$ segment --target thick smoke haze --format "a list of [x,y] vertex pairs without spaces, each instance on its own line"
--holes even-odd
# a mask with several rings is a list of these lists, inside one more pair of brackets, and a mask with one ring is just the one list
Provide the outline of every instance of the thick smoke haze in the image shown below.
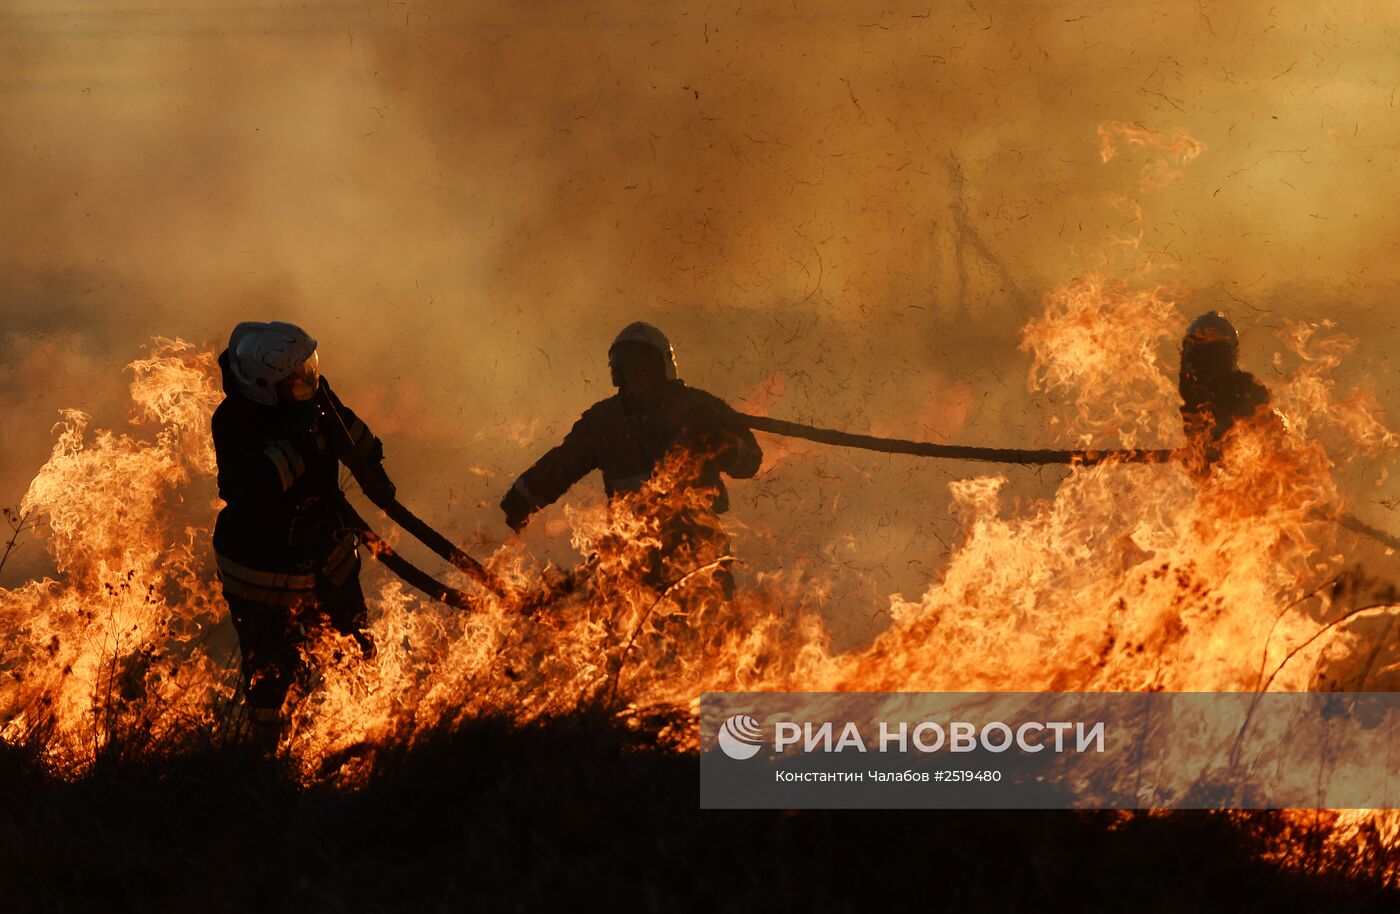
[[[672,335],[685,379],[752,410],[875,433],[975,444],[1041,446],[1062,443],[1049,421],[1058,406],[1029,390],[1019,331],[1053,287],[1091,270],[1169,286],[1186,318],[1211,307],[1229,310],[1244,334],[1243,361],[1267,381],[1284,319],[1327,320],[1361,341],[1341,380],[1371,390],[1394,417],[1397,255],[1400,11],[1353,4],[1196,3],[728,4],[571,3],[175,4],[158,0],[135,6],[13,2],[0,12],[0,356],[0,501],[16,504],[50,447],[60,408],[83,408],[103,427],[125,427],[125,365],[154,334],[219,346],[236,320],[281,318],[302,323],[320,340],[324,372],[382,436],[404,500],[482,553],[507,536],[495,503],[516,474],[563,434],[583,407],[609,393],[605,349],[626,322],[649,319]],[[958,534],[946,482],[989,468],[828,450],[768,439],[763,477],[734,485],[734,521],[747,576],[803,562],[831,591],[833,628],[844,639],[869,634],[890,591],[921,592]],[[1099,125],[1115,122],[1192,136],[1204,149],[1189,163],[1125,141],[1103,162]],[[1358,515],[1392,529],[1397,486],[1368,464],[1345,479]],[[558,508],[537,519],[526,536],[538,555],[571,561]],[[1062,471],[1009,470],[1023,496],[1048,493]],[[601,498],[595,481],[572,499]]]

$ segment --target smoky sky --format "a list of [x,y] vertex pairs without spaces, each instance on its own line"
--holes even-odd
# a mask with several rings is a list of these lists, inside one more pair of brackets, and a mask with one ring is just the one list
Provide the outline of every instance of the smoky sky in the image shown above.
[[[1180,296],[1183,315],[1224,307],[1243,328],[1245,362],[1266,373],[1284,319],[1330,320],[1362,342],[1343,372],[1344,384],[1369,386],[1392,413],[1396,223],[1400,12],[1376,6],[1254,3],[735,3],[722,6],[612,2],[306,4],[287,8],[256,3],[10,4],[0,13],[0,314],[0,394],[5,408],[0,501],[15,503],[49,448],[58,408],[79,406],[107,425],[124,423],[122,368],[154,334],[219,345],[237,319],[297,320],[320,340],[324,372],[382,436],[405,499],[479,549],[506,537],[494,501],[589,403],[609,393],[605,349],[623,324],[645,318],[671,334],[685,379],[744,406],[858,430],[988,445],[1052,445],[1051,402],[1028,391],[1018,331],[1054,286],[1092,269],[1132,276],[1146,264]],[[770,466],[758,481],[736,484],[733,519],[749,545],[749,574],[801,558],[840,578],[858,617],[895,589],[916,591],[933,578],[957,528],[947,509],[947,481],[983,468],[821,450],[769,440]],[[1130,146],[1103,163],[1097,128],[1110,120],[1189,134],[1205,147],[1165,188],[1144,186],[1156,152]],[[1395,487],[1366,482],[1353,496],[1372,521],[1387,524]],[[558,530],[541,521],[528,534],[541,553],[565,560]],[[1058,477],[1015,470],[1025,495],[1046,494]]]

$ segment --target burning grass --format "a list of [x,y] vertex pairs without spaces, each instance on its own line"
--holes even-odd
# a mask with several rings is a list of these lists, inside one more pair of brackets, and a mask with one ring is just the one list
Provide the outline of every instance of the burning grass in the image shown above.
[[[138,433],[90,432],[82,413],[67,412],[52,456],[33,482],[21,510],[44,516],[59,577],[0,592],[0,735],[24,831],[57,841],[64,815],[91,801],[98,828],[120,846],[180,856],[173,837],[125,830],[123,796],[143,798],[185,841],[197,829],[194,871],[213,873],[226,833],[231,854],[247,854],[261,828],[308,841],[274,860],[243,860],[266,886],[280,886],[302,868],[380,899],[360,850],[390,841],[352,824],[357,816],[385,817],[390,835],[417,850],[397,860],[405,873],[432,866],[466,892],[500,892],[531,855],[544,861],[544,885],[609,892],[645,886],[648,899],[719,890],[724,872],[753,886],[769,878],[802,899],[804,880],[853,902],[862,896],[837,847],[871,872],[877,848],[892,859],[941,857],[962,873],[985,868],[985,892],[1069,891],[1055,855],[1069,853],[1070,868],[1137,849],[1158,856],[1152,867],[1117,869],[1159,889],[1176,865],[1184,903],[1204,886],[1196,870],[1241,886],[1267,878],[1288,899],[1334,890],[1358,899],[1398,876],[1395,813],[1217,817],[696,815],[692,707],[703,690],[1228,690],[1384,687],[1400,676],[1390,597],[1376,598],[1365,616],[1341,623],[1374,589],[1355,587],[1335,522],[1346,506],[1331,473],[1338,454],[1385,452],[1396,443],[1364,393],[1338,394],[1328,375],[1348,345],[1326,327],[1288,327],[1274,398],[1288,419],[1242,427],[1209,475],[1183,464],[1073,466],[1051,499],[1007,507],[1002,476],[972,476],[952,484],[964,540],[921,596],[893,601],[890,627],[865,649],[833,652],[812,583],[757,569],[757,584],[728,603],[685,573],[714,559],[704,544],[669,554],[659,590],[651,561],[671,513],[691,510],[683,499],[655,498],[669,474],[632,506],[577,510],[568,516],[575,544],[595,561],[585,582],[529,615],[523,598],[482,598],[478,611],[464,614],[391,584],[370,595],[376,656],[364,659],[328,634],[310,650],[318,676],[299,693],[276,775],[246,764],[228,745],[239,716],[232,656],[209,645],[224,614],[208,555],[215,504],[196,495],[214,472],[207,420],[218,399],[212,354],[166,340],[130,367]],[[1069,439],[1171,445],[1179,434],[1161,352],[1183,321],[1169,294],[1089,278],[1065,284],[1024,332],[1035,384],[1066,404],[1058,429]],[[507,545],[488,562],[523,595],[545,586],[532,557]],[[993,878],[997,834],[1034,834],[1010,856],[1020,876]],[[219,800],[176,827],[201,781]],[[1126,321],[1135,342],[1125,354],[1101,352]],[[715,848],[748,849],[739,876]],[[220,896],[260,904],[232,884]],[[607,822],[584,840],[590,814]],[[228,824],[247,808],[248,826]]]

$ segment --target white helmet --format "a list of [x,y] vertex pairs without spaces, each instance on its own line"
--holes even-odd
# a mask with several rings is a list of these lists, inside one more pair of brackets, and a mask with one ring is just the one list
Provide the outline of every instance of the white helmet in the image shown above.
[[278,384],[295,376],[295,381],[284,395],[295,400],[307,400],[315,393],[319,378],[316,340],[299,327],[289,323],[274,321],[270,322],[241,322],[233,329],[228,346],[230,368],[239,389],[249,400],[266,405],[276,405],[279,401]]
[[623,329],[616,338],[609,349],[610,363],[612,362],[612,353],[620,344],[637,343],[651,347],[663,356],[666,380],[675,381],[679,375],[674,351],[666,335],[655,326],[642,322],[634,322]]

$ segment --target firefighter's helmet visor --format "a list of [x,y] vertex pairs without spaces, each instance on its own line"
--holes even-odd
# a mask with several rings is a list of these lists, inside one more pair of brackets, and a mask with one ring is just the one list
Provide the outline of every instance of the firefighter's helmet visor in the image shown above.
[[314,350],[291,374],[277,384],[279,397],[299,402],[309,401],[315,394],[319,384],[319,355]]

